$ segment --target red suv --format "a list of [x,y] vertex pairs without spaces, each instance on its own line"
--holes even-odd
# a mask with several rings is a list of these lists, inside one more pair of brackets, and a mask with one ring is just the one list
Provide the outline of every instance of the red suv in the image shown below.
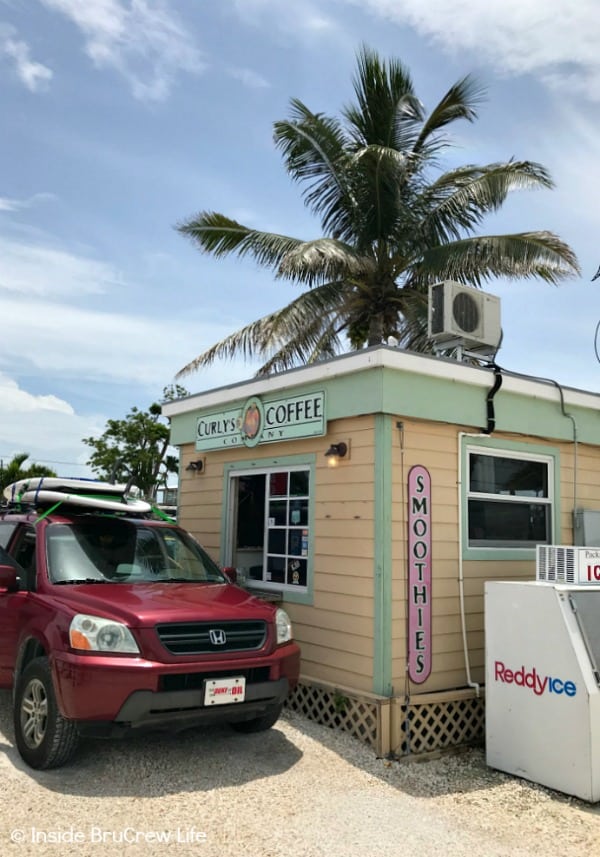
[[244,733],[268,729],[277,721],[287,694],[298,682],[300,654],[285,610],[252,596],[231,582],[192,537],[176,525],[147,516],[111,515],[61,505],[55,512],[0,509],[0,687],[13,688],[15,738],[20,755],[32,767],[41,769],[61,766],[73,755],[80,735],[108,737],[146,728],[182,729],[211,721],[227,722]]

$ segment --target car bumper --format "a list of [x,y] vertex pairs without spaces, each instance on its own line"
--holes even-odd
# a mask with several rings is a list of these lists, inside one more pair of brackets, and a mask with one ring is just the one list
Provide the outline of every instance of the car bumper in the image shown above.
[[[65,718],[78,721],[83,728],[85,721],[121,723],[129,728],[143,728],[153,725],[184,723],[188,720],[216,720],[241,719],[259,715],[268,707],[282,702],[299,679],[300,651],[295,642],[280,647],[267,656],[235,660],[228,659],[170,664],[152,662],[141,658],[71,654],[67,653],[54,659],[53,667],[58,705]],[[244,702],[204,707],[204,679],[238,675],[247,676]],[[185,689],[172,689],[180,678]]]
[[82,735],[93,737],[117,737],[132,731],[159,730],[179,731],[203,724],[244,721],[258,717],[275,706],[282,705],[290,690],[288,680],[284,678],[277,681],[260,683],[246,687],[245,702],[211,706],[203,706],[203,691],[186,691],[159,693],[144,691],[134,692],[127,700],[113,722],[94,721],[78,721],[78,729]]

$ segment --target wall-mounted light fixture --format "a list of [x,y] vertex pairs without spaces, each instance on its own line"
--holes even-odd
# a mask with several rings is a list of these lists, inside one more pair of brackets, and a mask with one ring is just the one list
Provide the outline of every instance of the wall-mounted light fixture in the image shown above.
[[204,459],[200,459],[195,461],[190,461],[186,467],[186,471],[192,471],[190,472],[200,473],[204,472]]
[[340,459],[346,456],[348,449],[346,442],[340,442],[338,443],[332,443],[325,453],[327,460],[328,466],[333,467],[337,466]]

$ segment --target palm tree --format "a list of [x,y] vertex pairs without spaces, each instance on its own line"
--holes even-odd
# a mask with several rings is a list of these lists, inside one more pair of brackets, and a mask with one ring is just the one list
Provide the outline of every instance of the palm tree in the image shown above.
[[466,165],[442,173],[438,165],[439,156],[450,144],[444,129],[460,118],[473,121],[483,91],[470,75],[454,84],[428,116],[416,96],[409,72],[398,60],[382,61],[375,52],[362,47],[354,82],[356,102],[342,109],[340,119],[312,112],[299,100],[291,100],[291,118],[274,124],[274,138],[290,177],[301,185],[305,204],[320,219],[323,237],[308,241],[253,229],[216,212],[204,211],[176,227],[203,251],[214,256],[251,257],[276,275],[306,287],[294,301],[224,338],[186,365],[179,376],[210,364],[217,357],[263,358],[259,376],[331,356],[342,350],[344,336],[353,348],[378,344],[393,335],[403,347],[424,351],[432,350],[425,325],[428,284],[450,279],[479,288],[494,277],[538,277],[553,284],[580,271],[572,248],[548,231],[479,236],[475,234],[486,215],[499,209],[513,189],[552,188],[551,176],[541,164],[516,160],[482,166]]
[[55,477],[57,474],[51,469],[39,464],[31,464],[27,467],[24,467],[25,463],[29,457],[29,453],[20,453],[13,456],[13,458],[7,463],[6,468],[0,461],[0,492],[9,485],[22,479],[38,477]]

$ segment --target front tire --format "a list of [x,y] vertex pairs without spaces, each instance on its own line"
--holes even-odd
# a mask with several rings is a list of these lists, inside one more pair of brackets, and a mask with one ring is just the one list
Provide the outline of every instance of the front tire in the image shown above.
[[59,767],[67,762],[75,752],[79,737],[75,723],[64,718],[58,709],[49,662],[44,656],[33,660],[27,665],[17,681],[14,703],[14,729],[17,748],[22,758],[33,769],[46,769]]
[[230,724],[233,729],[241,733],[248,734],[260,732],[268,730],[276,723],[279,718],[284,704],[278,704],[269,708],[263,715],[249,720],[233,722]]

